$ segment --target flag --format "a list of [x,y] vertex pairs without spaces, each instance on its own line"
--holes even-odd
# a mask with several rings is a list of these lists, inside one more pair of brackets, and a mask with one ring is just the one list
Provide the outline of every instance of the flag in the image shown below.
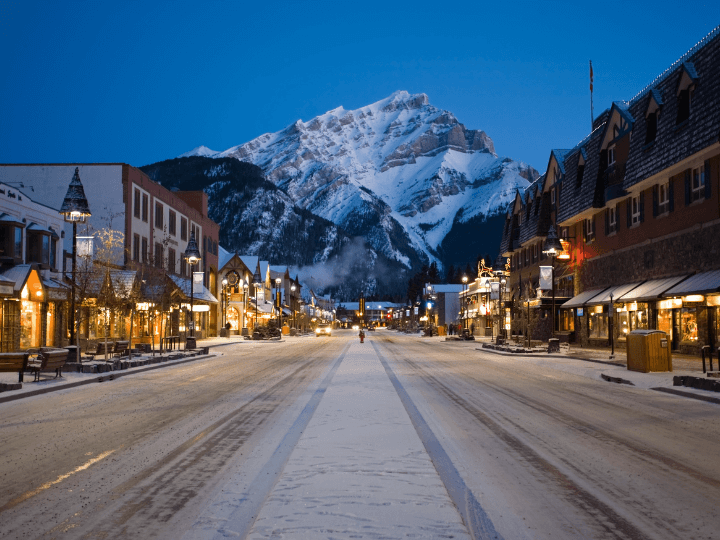
[[590,61],[590,90],[592,93],[593,89],[593,74],[592,61]]

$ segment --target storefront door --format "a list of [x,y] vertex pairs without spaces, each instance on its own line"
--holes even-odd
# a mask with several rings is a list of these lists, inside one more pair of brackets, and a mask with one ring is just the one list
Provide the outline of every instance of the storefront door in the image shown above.
[[672,350],[678,350],[681,333],[680,309],[672,309]]

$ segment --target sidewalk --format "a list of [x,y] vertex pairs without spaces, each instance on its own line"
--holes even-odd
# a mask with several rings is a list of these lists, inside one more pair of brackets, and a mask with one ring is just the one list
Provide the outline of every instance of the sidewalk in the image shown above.
[[[88,384],[110,380],[131,374],[149,371],[172,365],[176,365],[217,356],[212,351],[207,355],[202,355],[199,349],[208,346],[217,348],[218,344],[207,343],[203,340],[198,342],[199,347],[194,351],[175,350],[162,354],[134,354],[132,360],[141,362],[145,364],[125,369],[107,371],[100,373],[82,373],[68,369],[62,369],[62,378],[55,378],[54,372],[42,372],[39,381],[35,382],[33,373],[25,372],[22,388],[10,390],[0,391],[0,403],[22,398],[71,388]],[[15,386],[18,382],[18,372],[2,372],[0,376],[0,383]],[[98,360],[85,360],[82,366],[92,366],[93,364],[106,365],[106,362]],[[174,357],[184,355],[180,358],[169,359],[169,355]],[[129,361],[127,357],[115,360]]]
[[[254,540],[271,537],[296,538],[368,537],[377,538],[469,538],[467,531],[386,372],[372,347],[354,340],[329,383],[315,411],[291,452],[275,485],[271,488],[247,537]],[[242,526],[243,507],[249,496],[229,480],[222,494],[204,510],[187,536],[191,538],[217,538],[242,534],[236,529]],[[217,509],[236,504],[233,513],[221,520]],[[202,524],[213,523],[213,530],[203,529]],[[264,478],[267,473],[262,468],[256,475]],[[251,485],[256,486],[262,483],[256,479]]]

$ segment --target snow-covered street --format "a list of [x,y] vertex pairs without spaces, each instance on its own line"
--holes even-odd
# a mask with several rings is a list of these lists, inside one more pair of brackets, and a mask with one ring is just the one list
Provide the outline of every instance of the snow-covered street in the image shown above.
[[386,331],[373,332],[362,346],[349,330],[330,338],[294,338],[272,343],[240,342],[216,349],[217,357],[0,404],[0,478],[0,538],[248,538],[718,538],[720,471],[718,456],[720,405],[654,391],[659,374],[634,374],[638,386],[608,384],[599,373],[622,369],[567,359],[509,357],[478,350],[478,343],[440,341]]

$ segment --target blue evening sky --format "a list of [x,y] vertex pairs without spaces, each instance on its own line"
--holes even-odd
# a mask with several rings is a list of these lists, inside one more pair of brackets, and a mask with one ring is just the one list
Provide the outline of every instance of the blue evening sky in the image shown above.
[[350,110],[375,102],[398,90],[428,94],[431,104],[450,111],[468,128],[485,130],[495,143],[496,153],[527,162],[544,172],[551,148],[570,148],[590,131],[589,59],[595,68],[595,115],[617,100],[629,99],[720,23],[720,5],[713,1],[593,2],[423,2],[324,2],[203,2],[193,1],[49,2],[3,0],[0,4],[0,72],[0,163],[82,162],[124,162],[138,166],[174,157],[201,144],[220,151],[342,105]]

